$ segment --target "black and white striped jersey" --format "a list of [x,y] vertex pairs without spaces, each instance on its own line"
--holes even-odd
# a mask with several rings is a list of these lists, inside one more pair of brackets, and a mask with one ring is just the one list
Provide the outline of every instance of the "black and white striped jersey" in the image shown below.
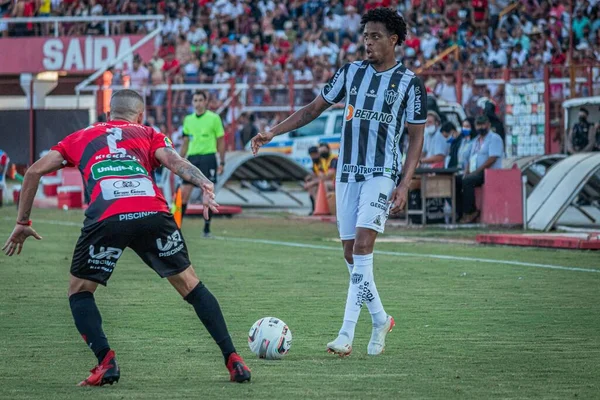
[[422,81],[411,71],[399,63],[395,67],[378,73],[366,60],[350,63],[339,69],[333,77],[324,87],[321,94],[328,103],[333,104],[340,102],[345,97],[345,116],[342,132],[336,178],[340,182],[360,182],[376,176],[386,176],[396,181],[401,173],[401,138],[405,122],[413,124],[425,124],[427,112],[427,95]]

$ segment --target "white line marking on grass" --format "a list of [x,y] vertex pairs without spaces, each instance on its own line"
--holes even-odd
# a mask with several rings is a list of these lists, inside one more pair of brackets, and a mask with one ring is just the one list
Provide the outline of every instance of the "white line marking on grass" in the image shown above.
[[[516,261],[500,260],[471,257],[430,254],[374,250],[376,254],[395,256],[402,256],[446,260],[476,262],[495,264],[499,264],[528,267],[559,270],[579,272],[600,273],[599,269],[573,267]],[[341,247],[337,247],[291,242],[257,239],[253,239],[229,237],[215,237],[219,240],[241,242],[263,244],[279,246],[303,248],[333,251],[341,252]],[[44,220],[36,220],[37,223],[43,223],[66,226],[82,227],[82,223],[66,221]],[[13,219],[5,216],[4,220],[11,220]]]
[[[375,250],[374,253],[383,255],[415,257],[420,258],[427,258],[458,261],[483,262],[482,263],[500,264],[550,269],[560,270],[581,272],[600,273],[599,269],[592,269],[545,264],[533,263],[516,261],[500,260],[480,258],[460,256],[442,255],[417,253],[399,252]],[[280,246],[315,249],[335,251],[342,251],[341,247],[335,247],[300,243],[279,241],[256,239],[221,237],[217,238],[222,240],[264,244]]]

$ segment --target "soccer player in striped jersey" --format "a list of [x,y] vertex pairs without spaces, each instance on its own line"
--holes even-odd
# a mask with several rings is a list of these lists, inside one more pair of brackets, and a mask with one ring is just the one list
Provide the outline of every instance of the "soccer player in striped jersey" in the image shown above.
[[[366,303],[372,318],[373,328],[367,354],[378,355],[383,351],[387,334],[395,324],[393,318],[385,312],[373,278],[373,248],[378,233],[382,233],[389,213],[397,213],[406,205],[409,186],[422,151],[424,126],[427,113],[426,92],[421,80],[412,72],[395,59],[395,48],[404,41],[406,34],[406,23],[400,15],[388,8],[375,8],[363,15],[362,24],[367,60],[346,64],[340,69],[312,102],[269,130],[259,134],[251,141],[254,153],[275,136],[288,132],[308,124],[329,107],[345,98],[345,116],[336,175],[336,201],[338,228],[350,277],[343,324],[336,339],[327,344],[328,351],[343,356],[351,354],[355,328],[362,305]],[[406,121],[410,141],[404,168],[401,164],[401,136]]]

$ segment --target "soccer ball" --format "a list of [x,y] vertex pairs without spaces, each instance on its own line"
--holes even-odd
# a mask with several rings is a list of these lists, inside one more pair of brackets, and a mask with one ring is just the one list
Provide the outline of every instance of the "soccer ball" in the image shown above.
[[292,335],[291,331],[285,323],[279,319],[274,317],[264,317],[254,323],[249,332],[248,337],[248,344],[252,352],[260,358],[272,360],[281,359],[290,349],[292,341]]

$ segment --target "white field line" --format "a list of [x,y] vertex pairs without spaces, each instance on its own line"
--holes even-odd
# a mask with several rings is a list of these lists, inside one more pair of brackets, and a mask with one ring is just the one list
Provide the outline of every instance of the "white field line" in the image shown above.
[[[458,261],[476,262],[485,263],[538,268],[560,270],[577,272],[600,273],[600,269],[574,267],[516,261],[491,259],[472,257],[445,255],[418,253],[402,252],[375,250],[375,254],[394,256],[398,256]],[[227,241],[261,244],[285,247],[292,247],[310,249],[334,251],[341,252],[341,247],[337,247],[291,242],[269,240],[227,237],[216,237],[216,239]],[[35,223],[44,223],[54,225],[81,227],[82,223],[76,222],[36,219]],[[14,220],[5,216],[4,220]]]

